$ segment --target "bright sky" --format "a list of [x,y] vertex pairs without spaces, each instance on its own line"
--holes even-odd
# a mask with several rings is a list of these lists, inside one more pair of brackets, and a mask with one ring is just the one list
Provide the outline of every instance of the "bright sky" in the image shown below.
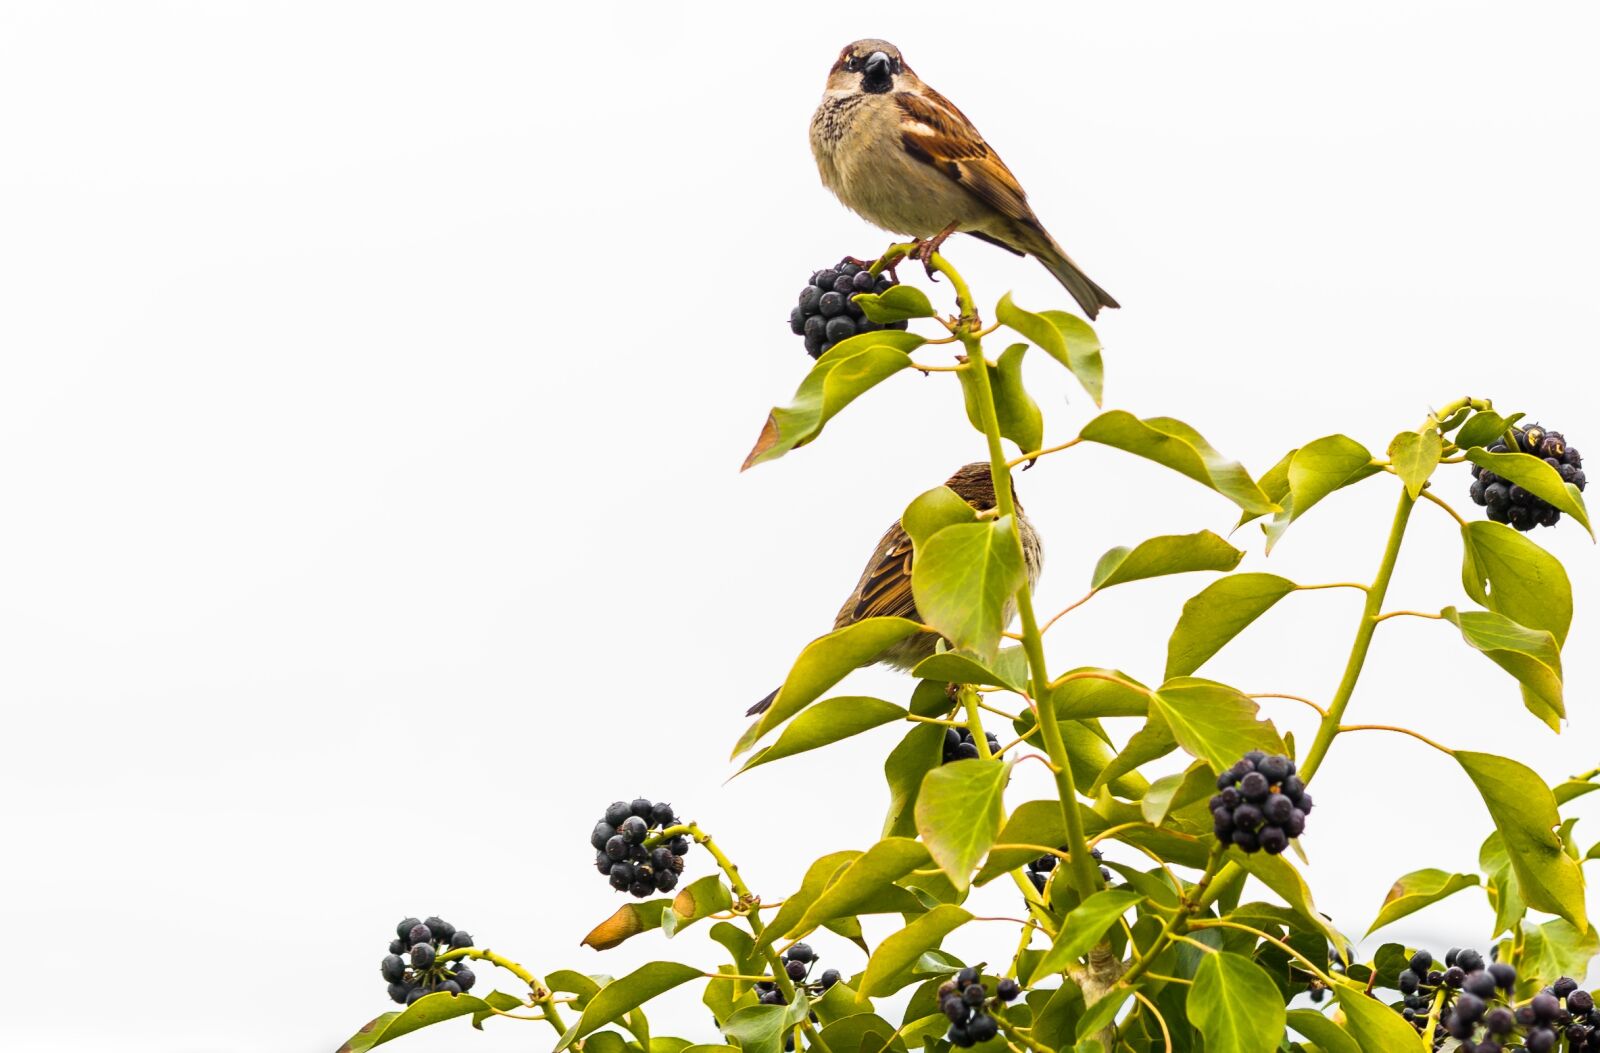
[[[596,955],[577,941],[621,902],[592,870],[586,832],[614,798],[664,797],[710,828],[769,900],[792,890],[807,860],[875,839],[886,797],[879,769],[894,729],[723,784],[742,712],[828,622],[879,534],[911,498],[982,452],[950,377],[897,376],[784,462],[737,473],[769,405],[786,400],[809,364],[785,317],[811,270],[887,244],[818,185],[805,128],[836,50],[856,36],[883,35],[984,130],[1065,247],[1126,306],[1103,317],[1108,406],[1183,418],[1258,473],[1301,442],[1341,429],[1378,451],[1433,406],[1472,393],[1560,428],[1600,459],[1595,304],[1600,278],[1598,15],[1579,4],[1107,5],[715,6],[224,2],[5,4],[0,19],[0,680],[6,856],[0,887],[27,970],[0,993],[0,1046],[20,1050],[329,1051],[386,1004],[376,965],[401,915],[439,913],[534,968],[621,973],[648,959],[722,960],[699,931]],[[1351,717],[1408,723],[1452,745],[1512,753],[1552,780],[1596,764],[1598,553],[1574,523],[1536,536],[1567,563],[1580,599],[1567,657],[1571,727],[1557,738],[1523,710],[1511,682],[1432,621],[1386,622]],[[1460,773],[1412,740],[1373,734],[1341,741],[1322,774],[1306,844],[1318,901],[1348,932],[1363,932],[1394,877],[1423,865],[1470,871],[1489,819]],[[1078,448],[1018,478],[1049,552],[1038,605],[1048,613],[1079,597],[1101,552],[1157,534],[1232,527],[1233,507],[1186,479],[1104,449]],[[1329,697],[1343,664],[1359,598],[1326,591],[1292,598],[1203,671],[1247,689]],[[1105,664],[1154,680],[1180,604],[1207,576],[1120,586],[1063,620],[1048,638],[1052,665]],[[1265,561],[1253,527],[1245,566],[1308,581],[1371,578],[1393,501],[1391,483],[1377,479],[1316,508]],[[1454,525],[1419,508],[1392,595],[1396,608],[1463,603]],[[1043,269],[967,238],[947,247],[983,300],[1070,306]],[[1472,891],[1390,930],[1438,949],[1486,939],[1483,896]],[[1066,374],[1039,355],[1027,373],[1055,441],[1071,436],[1093,410]],[[461,1024],[405,1040],[413,1051],[536,1049],[546,1038],[504,1021],[478,1036]],[[710,1039],[708,1015],[686,988],[655,1028]],[[970,931],[955,946],[975,958],[1009,955],[1013,936]],[[845,686],[903,701],[911,681],[875,670]],[[859,970],[859,952],[821,938],[826,965]],[[1305,711],[1271,702],[1280,724],[1307,742]],[[1012,802],[1043,794],[1038,765],[1023,766]],[[1575,808],[1583,844],[1600,837],[1593,798]],[[1015,894],[995,887],[975,901],[1006,914]],[[1465,510],[1465,471],[1438,485]]]

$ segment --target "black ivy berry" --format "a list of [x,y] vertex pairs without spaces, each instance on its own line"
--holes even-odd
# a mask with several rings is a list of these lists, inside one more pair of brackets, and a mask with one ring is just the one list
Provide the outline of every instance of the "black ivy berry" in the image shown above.
[[[1215,836],[1247,852],[1264,851],[1272,855],[1283,853],[1291,840],[1303,833],[1306,817],[1312,807],[1312,800],[1297,775],[1294,762],[1282,754],[1267,755],[1260,751],[1252,751],[1217,778],[1218,792],[1210,801]],[[1432,959],[1420,966],[1413,960],[1411,971],[1419,976],[1427,970]]]
[[[1486,508],[1487,519],[1506,524],[1520,531],[1527,531],[1536,526],[1553,526],[1559,521],[1561,513],[1558,509],[1518,485],[1476,464],[1472,470],[1474,478],[1468,493],[1475,503]],[[1567,445],[1561,433],[1535,425],[1526,428],[1511,428],[1518,448],[1509,452],[1519,452],[1540,458],[1561,475],[1563,481],[1583,490],[1586,486],[1586,477],[1582,467],[1582,459],[1576,448]],[[1492,453],[1506,453],[1509,449],[1503,440],[1487,448]]]
[[[461,958],[443,958],[448,951],[471,947],[473,940],[471,935],[439,917],[431,916],[424,921],[406,917],[395,929],[405,935],[390,943],[390,954],[381,961],[380,971],[387,984],[388,995],[396,1003],[407,1005],[429,994],[442,993],[454,995],[470,990],[476,978]],[[409,954],[409,964],[401,955],[401,950]]]
[[[949,763],[960,760],[981,758],[981,754],[970,731],[965,728],[952,728],[946,728],[943,750],[942,763]],[[998,759],[1000,755],[1000,745],[996,736],[986,731],[985,735],[991,757]]]
[[590,838],[593,845],[604,832],[608,837],[597,845],[596,867],[614,889],[642,898],[671,891],[677,884],[684,867],[682,856],[689,851],[690,840],[680,834],[661,844],[647,845],[652,832],[678,825],[679,821],[671,804],[640,798],[630,801],[611,804]]
[[[1060,860],[1056,855],[1045,855],[1032,860],[1026,866],[1025,872],[1033,885],[1041,894],[1045,889],[1051,872],[1055,870]],[[1109,883],[1111,879],[1111,871],[1104,866],[1100,866],[1099,871],[1102,881]],[[1090,850],[1091,857],[1098,863],[1103,857],[1099,848]],[[1067,852],[1066,846],[1062,846],[1061,851]]]
[[806,352],[816,359],[840,341],[861,333],[890,329],[905,330],[907,322],[875,323],[867,320],[861,307],[851,298],[860,293],[883,293],[896,283],[887,276],[874,277],[865,269],[847,259],[835,267],[815,272],[800,294],[790,316],[791,332],[803,336]]
[[978,970],[968,966],[938,989],[940,1009],[951,1022],[946,1038],[954,1046],[966,1048],[991,1040],[998,1034],[998,1022],[986,1009],[998,1004],[1013,1001],[1020,993],[1021,987],[1013,978],[999,980],[995,992],[995,1001],[991,1002]]
[[841,976],[837,969],[828,969],[823,972],[819,979],[819,985],[821,989],[825,991],[829,989],[840,981]]

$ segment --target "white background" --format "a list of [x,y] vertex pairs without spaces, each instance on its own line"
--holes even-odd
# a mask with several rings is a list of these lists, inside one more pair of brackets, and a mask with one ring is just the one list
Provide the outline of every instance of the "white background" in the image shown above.
[[[887,243],[819,187],[804,132],[829,64],[852,37],[885,35],[998,146],[1058,238],[1126,307],[1102,317],[1110,406],[1183,417],[1257,473],[1304,440],[1343,429],[1378,451],[1433,406],[1469,392],[1555,425],[1600,457],[1595,385],[1600,89],[1593,9],[1582,5],[1350,4],[1311,12],[1274,5],[811,5],[641,6],[207,3],[7,3],[0,10],[0,698],[4,711],[2,895],[14,965],[0,995],[0,1044],[11,1050],[328,1051],[386,1004],[376,965],[401,915],[440,913],[535,968],[620,972],[656,957],[721,960],[698,932],[596,955],[577,941],[620,902],[591,868],[586,834],[606,802],[642,794],[671,800],[714,832],[769,900],[792,890],[805,860],[875,838],[886,798],[879,767],[896,728],[723,784],[740,713],[829,620],[881,530],[911,498],[982,452],[949,377],[896,376],[794,456],[743,475],[736,471],[770,404],[785,401],[809,364],[785,316],[811,270]],[[1513,684],[1436,622],[1386,622],[1350,716],[1411,724],[1450,744],[1519,755],[1552,780],[1596,764],[1596,551],[1574,523],[1537,536],[1569,565],[1580,603],[1568,650],[1570,728],[1557,738],[1521,709]],[[1320,905],[1361,933],[1396,875],[1426,865],[1471,870],[1489,819],[1458,770],[1411,739],[1369,734],[1341,740],[1326,767],[1306,844]],[[1232,526],[1232,506],[1184,478],[1102,448],[1077,448],[1018,478],[1049,552],[1039,603],[1047,614],[1079,596],[1101,551],[1151,535]],[[1332,693],[1360,597],[1324,591],[1291,598],[1204,670],[1249,690]],[[1093,662],[1156,678],[1177,607],[1204,579],[1120,586],[1064,620],[1047,639],[1055,667]],[[1265,562],[1252,526],[1245,565],[1309,581],[1371,578],[1392,507],[1393,482],[1378,478],[1317,508]],[[1439,509],[1419,506],[1392,594],[1394,607],[1461,603],[1457,533]],[[948,247],[983,299],[1070,307],[1042,268],[965,238]],[[1391,930],[1438,949],[1488,936],[1482,895],[1470,891]],[[503,1021],[479,1036],[459,1022],[407,1040],[412,1050],[544,1048],[549,1032]],[[1066,374],[1039,355],[1029,377],[1057,442],[1093,411]],[[688,987],[658,1013],[657,1030],[710,1038],[708,1017]],[[1009,932],[977,927],[956,945],[976,958],[1010,954]],[[911,682],[874,670],[848,687],[903,700]],[[1292,703],[1266,703],[1304,743],[1311,727]],[[853,972],[859,953],[819,939],[828,963]],[[1584,844],[1600,835],[1591,798],[1576,807]],[[1023,766],[1013,802],[1038,790],[1038,765]],[[1469,511],[1459,467],[1438,488]],[[977,901],[1012,913],[1015,894],[996,887]]]

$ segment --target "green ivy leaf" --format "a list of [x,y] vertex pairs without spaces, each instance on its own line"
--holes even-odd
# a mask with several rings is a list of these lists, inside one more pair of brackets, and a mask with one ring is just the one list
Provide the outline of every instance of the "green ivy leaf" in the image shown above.
[[1007,607],[1026,580],[1022,551],[1010,515],[992,520],[946,527],[929,538],[916,555],[912,572],[912,588],[918,613],[957,649],[972,651],[984,662],[994,659],[1006,619]]
[[[824,855],[809,866],[799,888],[785,899],[775,915],[768,920],[757,949],[772,945],[777,937],[795,928],[823,892],[846,867],[861,858],[864,853],[854,850],[845,850]],[[924,725],[940,730],[937,725]]]
[[1020,693],[1025,690],[1029,678],[1025,654],[1019,645],[1000,649],[993,661],[986,664],[976,661],[972,656],[948,651],[939,652],[920,662],[912,671],[913,676],[926,680],[936,680],[942,683],[977,684],[1001,687]]
[[[1027,801],[1012,811],[995,842],[1001,844],[1061,845],[1066,839],[1064,819],[1060,802],[1054,799]],[[1038,853],[1015,849],[999,849],[991,852],[973,883],[981,885],[1037,857]]]
[[1087,321],[1065,311],[1050,309],[1038,313],[1056,327],[1067,347],[1071,370],[1098,407],[1102,404],[1103,374],[1102,345],[1097,334]]
[[1209,762],[1217,774],[1224,771],[1253,749],[1260,749],[1268,753],[1286,753],[1284,743],[1270,722],[1257,719],[1258,705],[1232,687],[1211,681],[1190,677],[1181,677],[1163,684],[1152,696],[1152,705],[1166,721],[1179,744],[1193,756]]
[[942,763],[942,746],[945,738],[943,726],[917,722],[885,760],[884,769],[890,792],[890,804],[882,833],[884,837],[902,837],[915,835],[914,809],[925,775]]
[[[1298,449],[1292,449],[1261,476],[1257,484],[1270,501],[1279,506],[1283,505],[1287,500],[1289,492],[1288,470]],[[1245,511],[1241,515],[1235,527],[1242,526],[1259,517],[1260,513]]]
[[[1024,452],[1039,449],[1043,444],[1043,419],[1038,405],[1025,388],[1021,370],[1022,361],[1028,345],[1020,343],[1009,346],[1000,356],[997,363],[987,365],[997,422],[1001,436],[1012,441]],[[968,419],[974,428],[980,432],[984,430],[975,374],[964,369],[959,375]]]
[[[812,930],[828,921],[861,913],[907,912],[920,913],[922,908],[914,895],[893,883],[929,861],[929,850],[917,842],[903,838],[885,838],[840,870],[806,911],[801,919],[781,935],[791,938]],[[766,929],[764,937],[777,931],[776,923]]]
[[809,1009],[808,1001],[801,994],[792,1005],[753,1005],[739,1009],[722,1024],[723,1035],[735,1041],[743,1053],[783,1053],[785,1033],[797,1026]]
[[906,284],[896,284],[882,293],[862,293],[852,296],[852,300],[860,307],[868,320],[877,323],[889,323],[920,318],[935,317],[937,313],[925,293],[917,287]]
[[[493,1009],[505,1012],[521,1008],[526,1005],[524,998],[494,990],[484,996],[484,1002]],[[489,1010],[481,1010],[473,1014],[472,1025],[475,1029],[483,1030],[483,1022],[497,1014]]]
[[[1116,679],[1105,679],[1093,676],[1062,680],[1052,692],[1055,699],[1056,713],[1060,720],[1086,720],[1100,717],[1145,716],[1148,710],[1149,691],[1134,678],[1118,670],[1079,666],[1063,676],[1091,673],[1103,674]],[[1027,729],[1019,728],[1019,733]]]
[[1119,547],[1111,549],[1100,558],[1092,574],[1091,588],[1097,590],[1126,582],[1173,574],[1208,570],[1225,571],[1233,569],[1244,556],[1243,551],[1235,548],[1211,531],[1203,530],[1192,534],[1160,536],[1143,541],[1133,548]]
[[1480,848],[1479,865],[1485,876],[1485,892],[1496,915],[1492,937],[1512,929],[1525,915],[1526,909],[1504,840],[1496,830],[1487,837]]
[[[757,949],[754,937],[742,928],[727,921],[719,921],[710,928],[709,934],[712,939],[728,950],[733,959],[733,971],[745,975],[757,975],[765,972],[765,960]],[[735,981],[735,987],[741,991],[748,985],[749,981]]]
[[1077,1024],[1076,1036],[1079,1041],[1078,1051],[1082,1051],[1087,1041],[1097,1047],[1103,1044],[1090,1037],[1112,1023],[1119,1011],[1132,995],[1132,989],[1121,985],[1114,986],[1101,997],[1087,1007]]
[[1255,877],[1275,893],[1311,928],[1322,933],[1331,945],[1342,948],[1353,946],[1353,942],[1339,931],[1316,907],[1310,890],[1303,877],[1293,865],[1281,856],[1273,856],[1262,853],[1245,854],[1231,851],[1230,856],[1245,871]]
[[1160,463],[1218,492],[1249,513],[1263,514],[1278,511],[1278,506],[1267,497],[1238,462],[1227,460],[1190,426],[1173,418],[1157,417],[1141,420],[1126,411],[1113,410],[1094,418],[1079,433],[1083,440],[1104,444]]
[[1382,1051],[1386,1053],[1426,1053],[1420,1034],[1396,1012],[1384,1003],[1368,994],[1361,985],[1339,982],[1333,990],[1345,1015],[1345,1026],[1363,1050]]
[[1323,1053],[1364,1053],[1359,1044],[1332,1020],[1318,1011],[1307,1009],[1292,1009],[1287,1012],[1287,1023],[1289,1027],[1315,1042]]
[[1543,780],[1528,767],[1505,757],[1458,750],[1452,753],[1479,791],[1502,838],[1522,898],[1533,908],[1564,918],[1581,930],[1586,929],[1583,876],[1579,865],[1567,855],[1555,830],[1561,821],[1553,794]]
[[1525,972],[1524,979],[1532,979],[1547,984],[1564,975],[1582,980],[1587,974],[1592,961],[1600,952],[1600,933],[1591,924],[1581,930],[1564,919],[1558,918],[1540,925],[1528,926],[1524,933],[1525,944],[1522,960]]
[[1017,307],[1008,292],[996,306],[996,319],[1042,349],[1072,372],[1098,406],[1101,401],[1103,382],[1103,366],[1100,343],[1092,328],[1080,319],[1059,311],[1036,313]]
[[1443,448],[1443,441],[1438,430],[1430,429],[1423,432],[1402,432],[1395,437],[1388,450],[1391,463],[1413,501],[1417,499],[1439,463]]
[[976,509],[948,486],[941,485],[919,495],[908,505],[901,518],[901,525],[913,543],[914,549],[920,551],[931,536],[948,526],[978,523]]
[[947,904],[935,907],[884,939],[872,954],[859,985],[859,1000],[890,994],[904,986],[903,975],[925,951],[937,947],[947,935],[970,920],[972,915],[961,907]]
[[735,750],[735,755],[747,749],[769,731],[803,709],[851,672],[876,660],[887,648],[922,630],[918,623],[903,618],[868,618],[826,634],[807,645],[795,662],[769,708],[743,737]]
[[1283,508],[1265,529],[1269,552],[1290,524],[1331,493],[1364,479],[1380,471],[1369,450],[1344,435],[1332,435],[1309,442],[1294,453],[1287,470],[1288,496]]
[[1227,576],[1214,582],[1186,602],[1168,643],[1165,675],[1167,679],[1192,674],[1253,621],[1296,588],[1295,583],[1277,575],[1262,573],[1241,573]]
[[364,1026],[340,1047],[338,1053],[359,1053],[436,1023],[478,1013],[492,1015],[487,1001],[470,995],[451,995],[443,991],[419,999],[404,1010],[382,1014]]
[[1454,440],[1457,446],[1462,449],[1491,445],[1503,438],[1508,429],[1525,415],[1520,412],[1504,418],[1492,411],[1478,411],[1461,428]]
[[1550,631],[1559,646],[1564,644],[1571,623],[1573,607],[1570,579],[1559,561],[1531,539],[1508,526],[1487,521],[1473,521],[1462,528],[1464,555],[1462,575],[1464,589],[1475,602],[1527,628]]
[[1189,1018],[1204,1036],[1208,1053],[1267,1053],[1278,1049],[1286,1019],[1279,991],[1268,974],[1248,958],[1238,954],[1219,952],[1205,955],[1195,973],[1186,1002]]
[[1143,898],[1138,892],[1125,889],[1104,889],[1087,897],[1066,916],[1051,947],[1040,960],[1028,980],[1030,984],[1045,976],[1064,971],[1095,946],[1117,919]]
[[905,717],[907,711],[901,707],[880,699],[864,696],[840,696],[824,700],[805,710],[788,725],[773,745],[753,755],[740,769],[740,773],[757,766],[831,744]]
[[596,950],[607,950],[619,945],[633,936],[659,928],[662,924],[662,916],[670,901],[664,898],[626,903],[607,919],[594,928],[581,942],[580,946],[588,946]]
[[1565,716],[1560,651],[1555,638],[1550,631],[1529,629],[1500,614],[1489,611],[1458,611],[1452,606],[1440,611],[1442,618],[1457,626],[1466,642],[1510,674],[1525,687],[1524,702],[1527,708],[1553,729],[1559,732],[1561,719]]
[[1390,889],[1376,918],[1367,931],[1368,936],[1379,928],[1467,888],[1479,885],[1478,875],[1454,874],[1436,868],[1426,868],[1403,875]]
[[672,901],[670,909],[664,913],[662,920],[663,934],[669,938],[694,922],[715,913],[726,910],[733,904],[733,896],[731,890],[723,881],[720,874],[710,874],[696,880],[679,891]]
[[857,335],[840,342],[821,355],[797,390],[790,406],[773,408],[741,470],[770,461],[814,440],[829,420],[865,392],[896,373],[911,366],[909,352],[926,341],[920,335],[900,331],[881,331]]
[[698,968],[670,961],[660,961],[647,964],[605,985],[589,1002],[576,1022],[562,1037],[555,1049],[557,1053],[602,1027],[617,1020],[651,999],[684,983],[703,976]]
[[[1130,738],[1121,751],[1099,771],[1089,789],[1089,794],[1097,793],[1101,787],[1128,773],[1135,771],[1148,762],[1167,755],[1177,748],[1178,743],[1168,722],[1159,708],[1149,715],[1144,725]],[[1209,777],[1215,782],[1216,772]]]
[[1141,813],[1147,822],[1158,827],[1173,813],[1212,795],[1216,788],[1217,776],[1205,761],[1196,761],[1184,771],[1162,777],[1153,782],[1140,802]]
[[1559,472],[1541,458],[1521,452],[1493,453],[1480,448],[1466,450],[1466,457],[1472,462],[1522,487],[1543,500],[1570,515],[1594,537],[1581,492],[1573,485],[1563,481]]
[[978,760],[941,765],[927,773],[915,807],[916,828],[928,852],[958,890],[967,889],[973,870],[994,843],[1001,824],[1003,792],[1012,766],[1007,762]]
[[825,1027],[820,1035],[827,1049],[835,1051],[853,1051],[857,1053],[906,1053],[905,1043],[897,1034],[893,1025],[874,1013],[860,1013],[839,1020]]

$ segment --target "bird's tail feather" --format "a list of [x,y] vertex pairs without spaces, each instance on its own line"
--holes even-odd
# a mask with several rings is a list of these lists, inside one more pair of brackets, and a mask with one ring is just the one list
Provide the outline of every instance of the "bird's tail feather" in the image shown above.
[[766,696],[748,709],[746,715],[751,716],[757,715],[766,711],[771,705],[777,694],[779,689],[775,689]]
[[1102,307],[1116,308],[1120,306],[1113,297],[1093,281],[1063,252],[1058,250],[1036,253],[1039,259],[1059,282],[1066,288],[1089,318],[1094,321]]

